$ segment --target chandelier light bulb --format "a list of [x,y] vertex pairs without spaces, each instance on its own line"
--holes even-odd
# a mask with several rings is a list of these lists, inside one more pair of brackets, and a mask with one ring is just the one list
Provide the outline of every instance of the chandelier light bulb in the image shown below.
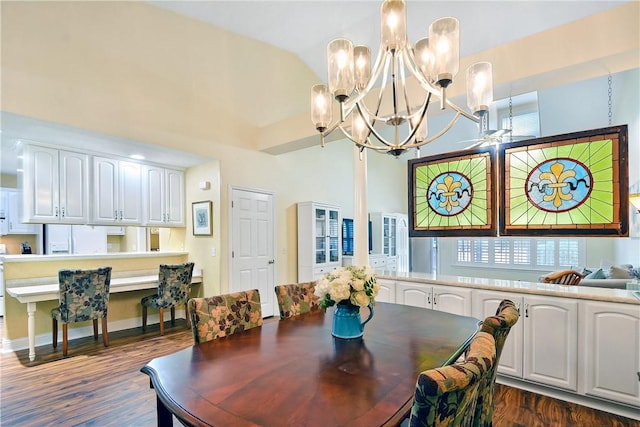
[[352,133],[353,139],[359,143],[363,143],[367,140],[368,134],[368,129],[366,124],[360,113],[357,111],[352,112]]
[[439,86],[446,88],[453,80],[459,69],[459,23],[456,18],[446,17],[434,21],[429,27],[429,36],[430,44],[434,57],[434,76]]
[[467,70],[467,105],[474,115],[481,117],[485,115],[489,110],[489,106],[493,101],[492,66],[490,62],[479,62],[470,66]]
[[406,46],[406,13],[405,2],[402,0],[388,0],[383,2],[381,9],[381,47],[385,50],[394,51],[398,51],[402,49]]
[[312,121],[319,132],[323,132],[328,126],[332,119],[332,109],[329,89],[324,85],[320,84],[312,86],[311,101],[311,109]]
[[354,49],[354,62],[355,84],[356,89],[360,91],[364,89],[368,83],[371,75],[371,58],[370,49],[365,46],[356,46]]
[[355,86],[354,79],[354,51],[352,42],[346,39],[335,39],[327,46],[328,70],[328,76],[329,90],[339,102],[344,102],[350,95],[353,91]]

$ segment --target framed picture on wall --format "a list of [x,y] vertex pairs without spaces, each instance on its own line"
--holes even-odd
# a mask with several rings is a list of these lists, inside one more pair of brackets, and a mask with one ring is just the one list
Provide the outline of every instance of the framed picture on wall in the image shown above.
[[454,236],[496,236],[496,225],[495,192],[494,187],[495,165],[494,158],[495,150],[491,147],[467,150],[410,160],[408,169],[409,179],[409,237]]
[[540,138],[524,144],[513,143],[501,146],[499,152],[501,174],[500,235],[527,235],[616,236],[628,236],[628,160],[627,125]]
[[196,236],[200,235],[203,236],[212,236],[212,201],[200,201],[198,202],[192,202],[193,235]]

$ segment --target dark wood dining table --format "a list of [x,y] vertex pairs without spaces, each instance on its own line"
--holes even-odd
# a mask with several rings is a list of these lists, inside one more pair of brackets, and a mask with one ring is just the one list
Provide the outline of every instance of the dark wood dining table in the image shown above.
[[[421,371],[449,364],[459,357],[476,334],[480,323],[478,319],[422,308],[378,302],[374,307],[374,317],[365,326],[363,338],[349,340],[337,339],[331,335],[333,308],[278,321],[266,322],[263,326],[191,347],[169,355],[153,359],[140,370],[151,378],[151,386],[157,394],[158,426],[172,425],[172,414],[185,425],[230,427],[253,426],[277,427],[282,426],[361,426],[366,427],[396,425],[410,412],[417,377]],[[361,316],[369,314],[364,308]]]

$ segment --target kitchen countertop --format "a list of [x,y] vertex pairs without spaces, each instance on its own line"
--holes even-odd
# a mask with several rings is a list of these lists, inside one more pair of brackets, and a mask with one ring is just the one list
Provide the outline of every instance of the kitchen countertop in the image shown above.
[[510,280],[444,275],[421,273],[402,273],[383,271],[376,274],[379,279],[395,280],[410,282],[490,290],[522,293],[527,294],[543,295],[570,298],[601,301],[633,304],[640,305],[640,293],[631,290],[590,287],[585,287],[531,282],[515,280]]

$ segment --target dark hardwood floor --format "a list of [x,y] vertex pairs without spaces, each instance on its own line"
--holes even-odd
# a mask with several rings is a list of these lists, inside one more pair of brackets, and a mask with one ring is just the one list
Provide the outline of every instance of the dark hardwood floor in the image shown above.
[[[101,339],[95,342],[92,337],[70,341],[68,358],[62,358],[61,345],[56,352],[50,345],[37,347],[37,360],[29,363],[27,350],[0,354],[0,426],[156,426],[155,392],[149,388],[149,377],[140,372],[140,368],[153,358],[174,352],[193,344],[193,337],[182,319],[172,327],[167,321],[164,336],[160,337],[158,325],[151,325],[144,334],[140,328],[110,333],[110,346],[104,349]],[[640,427],[639,422],[497,384],[494,423],[495,427],[520,426]],[[0,332],[4,329],[0,318]],[[175,419],[173,425],[180,425]]]

